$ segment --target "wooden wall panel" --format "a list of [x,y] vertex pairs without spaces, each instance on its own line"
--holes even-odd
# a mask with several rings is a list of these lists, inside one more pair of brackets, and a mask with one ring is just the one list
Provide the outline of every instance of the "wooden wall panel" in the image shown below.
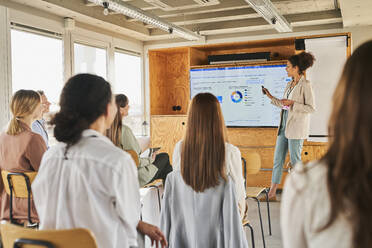
[[[156,64],[156,66],[150,66],[150,99],[151,103],[150,110],[150,115],[157,115],[161,114],[165,115],[180,114],[186,114],[189,102],[190,95],[189,91],[189,55],[188,50],[183,50],[176,53],[162,53],[150,51],[149,54],[149,60],[150,64]],[[181,110],[177,111],[173,110],[172,106],[181,106]]]
[[208,63],[207,55],[205,51],[200,50],[196,48],[190,48],[190,66],[201,65],[207,65]]
[[164,152],[168,153],[170,157],[170,161],[172,161],[172,156],[175,144],[182,139],[186,129],[186,124],[187,116],[151,116],[151,147],[161,147],[160,152]]
[[[261,172],[255,175],[251,175],[247,176],[246,183],[247,186],[250,187],[258,186],[265,187],[270,187],[271,183],[272,172],[270,171],[259,171]],[[278,188],[282,188],[284,184],[286,177],[288,174],[287,172],[283,172],[282,181],[281,179],[281,184],[279,184]]]
[[228,128],[228,139],[230,143],[239,146],[275,146],[277,129],[275,128]]

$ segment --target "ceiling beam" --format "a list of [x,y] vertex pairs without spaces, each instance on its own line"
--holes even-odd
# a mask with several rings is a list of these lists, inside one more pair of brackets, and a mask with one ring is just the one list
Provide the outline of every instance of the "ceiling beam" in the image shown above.
[[227,0],[229,1],[223,0],[225,1],[220,1],[220,4],[211,6],[206,6],[204,7],[200,5],[195,7],[191,9],[183,9],[171,11],[165,11],[160,9],[152,10],[151,13],[163,18],[173,17],[181,14],[188,15],[188,14],[207,13],[219,11],[224,11],[228,10],[246,8],[251,8],[246,3],[244,0]]
[[[137,23],[129,22],[126,21],[126,17],[123,15],[109,15],[107,16],[103,15],[103,8],[99,6],[91,7],[86,7],[86,0],[62,0],[64,1],[56,0],[40,0],[42,1],[67,10],[75,13],[75,16],[82,15],[92,18],[96,20],[104,22],[118,26],[121,28],[127,29],[130,31],[134,31],[140,33],[144,35],[150,35],[149,30],[141,24]],[[71,15],[66,17],[72,17]]]
[[[252,31],[273,29],[273,27],[269,24],[262,18],[255,18],[251,19],[239,20],[232,21],[228,21],[209,23],[195,24],[182,26],[195,32],[200,32],[201,35],[207,35],[227,33],[245,32]],[[341,23],[342,19],[341,14],[339,10],[333,10],[331,11],[326,11],[296,14],[286,15],[285,17],[294,27],[310,26],[328,24],[337,23]],[[162,34],[156,30],[151,32],[151,36],[154,36]]]

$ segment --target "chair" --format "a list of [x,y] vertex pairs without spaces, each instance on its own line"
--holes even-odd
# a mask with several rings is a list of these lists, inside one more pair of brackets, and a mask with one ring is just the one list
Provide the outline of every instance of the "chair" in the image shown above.
[[[156,179],[158,180],[154,180],[154,181],[143,186],[143,188],[155,188],[157,189],[158,201],[159,206],[159,210],[161,210],[161,204],[160,189],[163,185],[163,183],[161,179]],[[124,150],[129,153],[134,161],[137,167],[139,166],[139,158],[137,153],[133,150]]]
[[252,248],[255,248],[254,235],[253,227],[250,224],[249,220],[244,219],[242,222],[244,228],[245,227],[249,227],[251,234],[251,236]]
[[9,172],[4,170],[1,172],[5,190],[10,197],[10,203],[9,214],[11,223],[17,223],[13,217],[13,193],[14,197],[23,198],[28,198],[28,221],[30,227],[37,227],[38,225],[37,223],[33,223],[31,219],[31,201],[32,195],[31,188],[31,184],[36,176],[38,172],[26,172],[22,173],[16,172]]
[[93,248],[98,247],[95,240],[94,235],[88,229],[76,228],[78,229],[55,230],[40,230],[25,228],[15,225],[8,223],[3,223],[0,228],[1,230],[1,235],[3,238],[3,242],[4,248],[37,247],[37,246],[51,248]]
[[137,167],[138,167],[140,163],[139,160],[138,153],[137,155],[136,151],[132,150],[125,150],[126,152],[130,154]]
[[[270,212],[269,203],[268,192],[266,188],[264,187],[246,187],[246,198],[250,198],[254,199],[257,203],[261,230],[264,248],[266,247],[263,228],[262,218],[260,206],[260,202],[258,198],[258,197],[261,193],[265,193],[266,197],[267,209],[268,218],[269,230],[269,235],[272,235],[271,228],[271,223]],[[260,171],[261,167],[261,159],[259,154],[257,153],[249,153],[246,155],[246,159],[242,157],[243,169],[244,177],[247,181],[247,176],[250,175],[254,175],[258,173]]]

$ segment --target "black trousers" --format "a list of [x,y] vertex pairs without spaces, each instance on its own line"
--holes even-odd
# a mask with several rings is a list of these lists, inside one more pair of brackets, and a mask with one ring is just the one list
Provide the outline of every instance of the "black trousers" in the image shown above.
[[150,181],[151,182],[157,179],[162,179],[164,183],[165,181],[167,176],[173,169],[170,163],[169,159],[169,155],[166,153],[159,153],[161,154],[157,154],[154,162],[153,163],[158,169],[157,173],[155,175]]

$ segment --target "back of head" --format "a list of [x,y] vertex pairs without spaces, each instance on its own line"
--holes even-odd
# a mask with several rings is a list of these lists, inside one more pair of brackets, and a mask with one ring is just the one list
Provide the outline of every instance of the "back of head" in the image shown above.
[[120,108],[125,108],[128,104],[128,99],[126,95],[122,94],[117,94],[115,97],[115,101],[117,108],[117,112],[114,120],[110,128],[107,130],[106,135],[113,143],[115,145],[121,148],[122,144],[121,136],[122,128],[122,117],[120,112]]
[[190,185],[196,192],[202,192],[207,189],[218,185],[221,178],[226,179],[225,168],[225,146],[226,138],[224,121],[220,105],[216,97],[209,93],[199,93],[191,101],[188,117],[187,130],[182,144],[181,159],[181,172],[186,184]]
[[24,129],[20,122],[26,117],[27,117],[33,113],[37,107],[41,102],[40,95],[36,91],[30,90],[18,90],[13,96],[11,100],[10,108],[13,116],[10,122],[7,130],[7,134],[12,135],[16,135],[24,131]]
[[77,74],[69,79],[63,88],[60,100],[60,110],[54,117],[51,122],[51,123],[55,125],[54,134],[57,140],[65,143],[69,146],[73,145],[78,142],[81,137],[82,132],[86,129],[102,115],[106,114],[107,106],[110,102],[112,97],[110,84],[104,79],[102,77],[90,74]]
[[364,248],[370,247],[372,243],[372,236],[370,232],[372,220],[372,213],[370,209],[372,202],[372,113],[371,103],[372,87],[370,72],[372,67],[372,40],[358,47],[347,61],[344,68],[342,75],[333,97],[333,109],[329,123],[329,131],[332,136],[331,143],[328,151],[323,160],[328,164],[328,188],[331,201],[331,216],[327,228],[337,217],[339,213],[348,216],[353,230],[353,247]]
[[297,66],[299,69],[299,74],[303,74],[308,68],[312,66],[315,60],[314,56],[311,53],[303,52],[302,53],[294,55],[293,55],[288,59],[290,63],[291,63],[293,67]]

